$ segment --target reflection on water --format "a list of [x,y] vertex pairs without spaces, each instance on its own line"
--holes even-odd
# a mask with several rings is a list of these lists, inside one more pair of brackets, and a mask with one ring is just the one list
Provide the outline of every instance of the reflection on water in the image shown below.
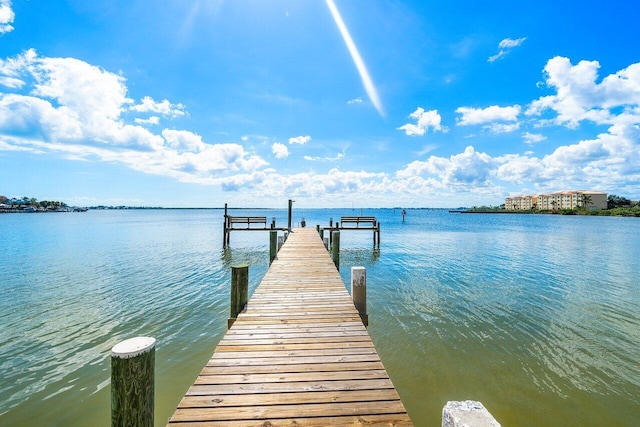
[[[640,224],[634,219],[515,215],[453,215],[439,211],[408,210],[404,223],[398,210],[365,210],[363,215],[375,215],[382,224],[382,248],[371,249],[371,232],[344,231],[341,236],[341,277],[349,284],[351,265],[367,266],[369,329],[379,352],[416,425],[438,425],[442,406],[449,400],[480,399],[503,425],[533,426],[542,425],[635,425],[640,415],[640,293],[637,279],[640,275]],[[4,238],[0,278],[0,425],[88,425],[109,425],[109,350],[115,343],[135,335],[149,335],[158,338],[156,377],[156,424],[164,424],[226,330],[231,264],[249,263],[250,292],[254,290],[268,268],[268,232],[233,233],[230,247],[222,250],[222,211],[127,211],[78,214],[0,215],[0,234]],[[348,210],[299,210],[310,226],[328,224],[328,218],[361,213]],[[275,210],[265,214],[286,225],[286,210]],[[256,211],[237,211],[237,215],[256,215]]]

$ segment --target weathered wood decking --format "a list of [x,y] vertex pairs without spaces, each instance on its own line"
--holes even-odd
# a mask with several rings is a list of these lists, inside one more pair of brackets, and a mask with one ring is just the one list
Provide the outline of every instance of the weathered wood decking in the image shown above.
[[386,371],[338,273],[315,229],[297,228],[289,237],[249,302],[246,312],[241,313],[231,328],[220,342],[211,358],[183,399],[167,426],[307,426],[412,425],[404,407]]

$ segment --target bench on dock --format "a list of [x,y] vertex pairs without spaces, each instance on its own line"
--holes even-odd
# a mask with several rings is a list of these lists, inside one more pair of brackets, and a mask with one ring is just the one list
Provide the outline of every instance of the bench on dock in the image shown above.
[[[253,224],[263,225],[259,228],[267,228],[267,217],[241,217],[227,216],[228,225],[228,229],[230,230],[247,229],[251,229]],[[234,224],[241,225],[246,225],[246,227],[238,228],[234,227]]]
[[[376,217],[370,216],[342,216],[341,219],[341,224],[343,229],[352,228],[375,229],[377,226],[377,222]],[[367,225],[367,227],[361,227],[360,224]],[[351,224],[355,224],[355,227],[351,225]]]
[[349,230],[358,230],[373,231],[373,245],[379,247],[380,243],[380,224],[374,216],[342,216],[340,222],[333,223],[331,219],[328,227],[323,227],[323,230],[329,230],[329,241],[332,245],[332,231]]

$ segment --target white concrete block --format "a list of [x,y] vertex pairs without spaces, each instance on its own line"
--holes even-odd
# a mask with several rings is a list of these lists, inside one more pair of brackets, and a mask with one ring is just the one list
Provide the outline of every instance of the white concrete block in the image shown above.
[[502,427],[481,402],[467,400],[469,401],[450,401],[444,406],[442,416],[442,427]]

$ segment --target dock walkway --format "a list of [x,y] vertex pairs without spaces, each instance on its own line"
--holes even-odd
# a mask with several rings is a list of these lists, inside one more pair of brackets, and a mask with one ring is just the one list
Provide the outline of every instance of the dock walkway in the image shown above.
[[168,425],[172,427],[201,426],[344,426],[376,425],[408,426],[412,424],[341,279],[316,230],[312,228],[295,228],[283,246],[247,305],[247,310],[240,315],[216,348],[213,355],[179,404]]

